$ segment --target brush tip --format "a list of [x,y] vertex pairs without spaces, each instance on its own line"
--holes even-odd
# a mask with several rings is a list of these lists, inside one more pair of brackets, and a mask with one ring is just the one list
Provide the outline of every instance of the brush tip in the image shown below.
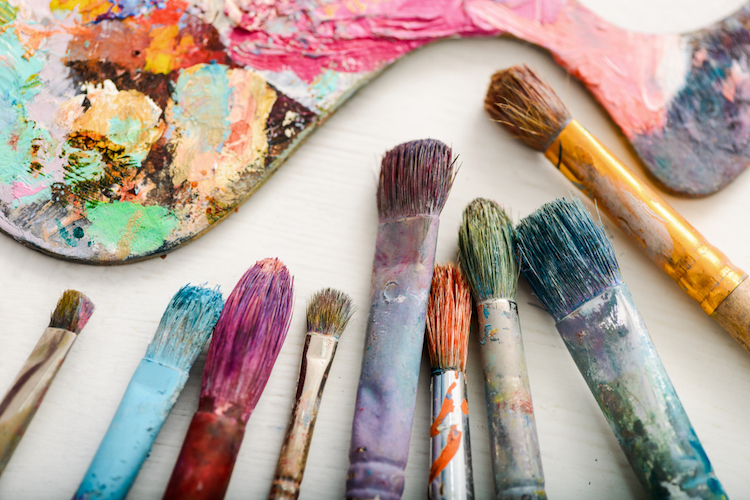
[[472,305],[470,288],[460,269],[449,262],[444,265],[437,265],[434,271],[428,304],[427,321],[427,343],[432,369],[465,371],[468,351],[468,343]]
[[314,294],[308,302],[306,314],[308,332],[312,332],[327,336],[331,336],[337,339],[342,335],[353,313],[353,309],[352,300],[347,294],[331,288],[326,288]]
[[561,198],[546,204],[520,222],[517,231],[517,244],[519,257],[522,261],[521,270],[542,304],[558,321],[605,290],[622,282],[614,250],[600,223],[596,224],[578,198],[570,199]]
[[515,300],[518,276],[518,270],[514,254],[515,232],[512,221],[503,209],[494,201],[478,197],[465,207],[458,235],[458,243],[461,266],[471,287],[474,296],[479,302],[492,299],[506,299]]
[[162,317],[154,337],[147,350],[146,357],[161,364],[183,371],[189,371],[195,360],[210,336],[223,308],[224,302],[218,286],[212,289],[207,287],[186,285],[179,290],[171,299]]
[[65,329],[78,334],[86,324],[94,311],[94,305],[83,293],[73,290],[66,290],[58,302],[56,308],[52,314],[49,327]]
[[246,272],[232,291],[227,300],[214,330],[214,335],[208,351],[201,392],[201,401],[207,401],[212,410],[235,416],[246,422],[262,393],[286,337],[291,319],[293,304],[293,279],[287,268],[279,259],[271,258],[259,261]]
[[427,139],[407,142],[397,146],[386,153],[381,163],[377,200],[380,221],[423,215],[439,215],[445,203],[454,179],[454,162],[451,149],[439,140]]
[[544,152],[571,120],[570,114],[563,103],[551,88],[537,76],[535,72],[523,64],[496,72],[492,77],[485,100],[485,109],[492,119],[498,122],[512,135],[533,149]]

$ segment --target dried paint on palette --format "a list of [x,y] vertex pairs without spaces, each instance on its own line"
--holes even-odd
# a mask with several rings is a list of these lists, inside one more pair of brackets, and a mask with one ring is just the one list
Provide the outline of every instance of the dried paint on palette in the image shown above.
[[746,64],[750,37],[745,29],[748,9],[709,30],[682,36],[637,35],[611,26],[571,0],[465,0],[287,0],[283,2],[251,0],[0,0],[0,223],[0,229],[25,244],[58,257],[92,263],[115,263],[133,261],[167,252],[203,234],[255,191],[321,122],[359,88],[401,56],[436,39],[455,36],[492,36],[509,33],[547,48],[563,66],[586,83],[640,152],[651,170],[668,188],[695,196],[721,188],[750,163],[743,110],[750,73]]

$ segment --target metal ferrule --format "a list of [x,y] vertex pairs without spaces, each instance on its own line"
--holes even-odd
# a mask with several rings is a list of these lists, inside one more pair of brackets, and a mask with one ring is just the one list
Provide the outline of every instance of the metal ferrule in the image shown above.
[[639,243],[646,253],[699,304],[710,316],[722,302],[747,276],[744,271],[733,265],[725,255],[710,243],[671,207],[657,193],[644,183],[605,147],[585,130],[577,121],[573,120],[565,127],[557,138],[545,152],[545,156],[563,172],[574,184],[597,204],[623,232]]
[[1,474],[29,424],[61,365],[77,337],[75,333],[64,329],[48,327],[45,331],[0,404],[0,474]]
[[493,299],[477,303],[480,348],[485,384],[485,392],[491,455],[495,489],[497,499],[523,499],[533,500],[546,498],[542,465],[517,306],[516,302],[506,299]]
[[308,331],[305,342],[296,397],[277,465],[269,499],[297,499],[300,489],[318,410],[324,388],[335,353],[338,342],[335,337]]
[[474,500],[474,494],[469,431],[469,421],[465,373],[448,370],[433,372],[431,381],[432,401],[432,423],[430,431],[431,441],[431,464],[428,491],[428,499],[433,500]]
[[663,498],[668,491],[670,498],[725,500],[726,496],[692,427],[625,284],[620,284],[605,291],[587,302],[557,323],[558,330],[628,459],[637,478],[653,498]]

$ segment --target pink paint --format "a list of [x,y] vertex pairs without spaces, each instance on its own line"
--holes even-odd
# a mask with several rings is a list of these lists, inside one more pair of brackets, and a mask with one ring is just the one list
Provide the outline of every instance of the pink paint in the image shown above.
[[[469,0],[467,9],[477,25],[486,30],[496,29],[541,46],[551,51],[556,61],[576,77],[582,80],[603,105],[629,138],[636,134],[643,134],[661,130],[666,122],[666,103],[671,96],[665,95],[670,84],[659,80],[661,66],[675,60],[677,65],[684,54],[677,35],[652,35],[629,32],[611,25],[587,9],[573,1],[547,2],[551,9],[556,2],[559,8],[552,22],[538,22],[493,0]],[[551,16],[541,16],[547,20]]]
[[46,186],[42,185],[33,187],[31,187],[23,183],[15,180],[12,184],[12,189],[13,199],[19,199],[26,196],[30,196],[36,194],[45,188]]

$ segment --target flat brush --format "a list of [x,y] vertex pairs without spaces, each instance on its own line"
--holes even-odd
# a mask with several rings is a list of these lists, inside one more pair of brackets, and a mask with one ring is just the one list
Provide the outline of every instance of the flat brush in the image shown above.
[[350,297],[346,294],[330,288],[317,292],[309,302],[307,308],[307,333],[304,346],[296,397],[275,472],[269,499],[282,500],[293,500],[298,498],[318,410],[329,371],[332,364],[338,342],[351,317],[353,310]]
[[210,336],[223,307],[223,300],[219,290],[187,285],[179,290],[170,301],[144,357],[134,373],[109,427],[75,495],[74,500],[92,500],[96,499],[121,500],[125,498],[149,454],[154,441],[187,381],[190,369]]
[[452,151],[445,144],[434,140],[421,140],[402,144],[387,153],[382,161],[377,195],[379,221],[370,293],[371,305],[369,315],[351,439],[350,462],[346,486],[346,497],[352,499],[399,500],[403,491],[404,481],[424,338],[427,304],[434,263],[440,213],[448,196],[453,179]]
[[58,302],[56,308],[52,314],[49,325],[38,342],[9,389],[0,403],[0,474],[2,474],[16,447],[19,443],[74,342],[94,311],[94,305],[85,295],[74,290],[66,290]]
[[246,424],[264,389],[287,333],[291,319],[293,299],[293,280],[284,264],[277,259],[265,259],[258,262],[245,273],[228,298],[216,325],[207,356],[198,408],[191,422],[163,498],[167,500],[219,500],[224,498],[245,431]]
[[542,465],[517,306],[515,299],[519,272],[514,255],[515,236],[512,221],[494,201],[477,198],[466,207],[458,235],[460,261],[475,298],[479,325],[479,339],[485,386],[485,394],[495,494],[496,499],[534,500],[546,498]]
[[595,224],[579,200],[560,199],[545,205],[521,221],[517,229],[517,247],[523,273],[542,304],[556,321],[556,327],[621,446],[637,478],[652,498],[727,499],[725,494],[679,400],[626,285],[622,281],[613,248],[600,225]]
[[750,283],[745,272],[733,265],[723,253],[713,246],[655,192],[642,181],[576,121],[571,119],[567,109],[551,88],[539,79],[533,71],[524,66],[517,66],[495,73],[485,101],[486,111],[513,135],[529,146],[543,153],[564,175],[598,205],[623,232],[636,241],[645,251],[673,280],[750,353]]
[[427,346],[432,370],[431,381],[432,403],[432,424],[430,430],[432,463],[429,476],[428,495],[429,500],[474,500],[474,492],[469,433],[469,418],[465,370],[467,358],[471,313],[471,294],[468,283],[458,268],[450,263],[435,267],[428,306],[427,319]]

